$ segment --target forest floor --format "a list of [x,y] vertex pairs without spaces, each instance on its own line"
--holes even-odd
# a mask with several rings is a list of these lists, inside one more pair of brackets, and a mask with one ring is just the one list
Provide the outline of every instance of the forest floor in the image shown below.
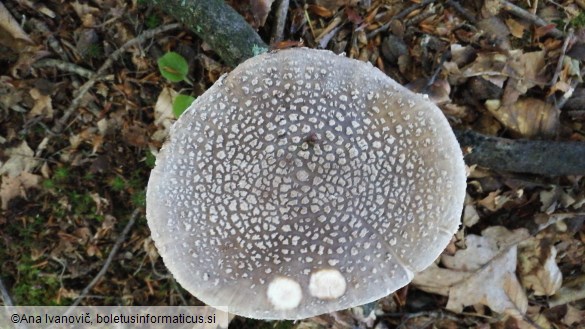
[[[202,305],[174,281],[156,252],[144,215],[145,189],[155,157],[173,120],[173,101],[178,93],[197,97],[231,69],[193,33],[177,24],[173,18],[139,0],[16,1],[0,2],[0,278],[15,305],[164,305]],[[368,61],[408,88],[427,93],[455,126],[501,137],[585,142],[585,90],[581,82],[585,49],[585,4],[584,0],[531,1],[474,0],[470,1],[359,1],[317,0],[305,6],[302,1],[290,1],[283,38],[274,48],[297,46],[327,48],[359,60]],[[582,175],[546,176],[528,173],[500,172],[472,165],[469,169],[468,190],[461,228],[445,251],[439,263],[417,277],[414,283],[371,305],[300,321],[263,322],[236,317],[229,326],[242,328],[585,328],[585,180]],[[269,8],[270,0],[227,1],[268,41],[272,36],[272,26],[279,18]],[[171,50],[188,59],[188,81],[172,83],[162,77],[156,60]]]

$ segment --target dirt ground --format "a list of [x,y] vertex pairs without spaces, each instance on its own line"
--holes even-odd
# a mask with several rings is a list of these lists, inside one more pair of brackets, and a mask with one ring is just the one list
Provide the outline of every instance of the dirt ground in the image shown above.
[[[173,101],[178,93],[198,97],[230,68],[197,34],[177,24],[177,20],[142,0],[105,0],[48,1],[12,0],[0,2],[0,277],[15,305],[202,305],[174,281],[156,251],[144,215],[146,185],[156,155],[174,119]],[[285,18],[270,10],[271,0],[227,1],[252,25],[266,42],[275,37],[284,41],[271,44],[272,48],[297,47],[326,48],[363,61],[368,61],[411,90],[427,93],[446,115],[453,127],[505,138],[585,143],[585,91],[582,82],[585,53],[585,0],[535,1],[472,0],[468,1],[328,0],[290,1]],[[373,304],[297,322],[286,321],[266,322],[235,317],[229,327],[237,328],[585,328],[585,169],[564,176],[496,170],[470,164],[463,224],[437,264],[417,277],[410,285]],[[171,82],[162,76],[156,60],[172,50],[188,60],[187,81]],[[284,18],[285,28],[281,35],[273,35],[273,25]]]

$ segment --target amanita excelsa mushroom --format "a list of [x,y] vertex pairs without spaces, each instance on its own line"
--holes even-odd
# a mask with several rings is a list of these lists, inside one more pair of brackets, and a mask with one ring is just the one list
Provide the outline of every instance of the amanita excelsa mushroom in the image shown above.
[[147,196],[147,217],[154,241],[166,265],[181,285],[205,303],[214,306],[228,306],[230,312],[252,318],[277,319],[299,319],[375,301],[408,284],[415,273],[429,266],[440,254],[458,228],[464,198],[466,177],[461,151],[447,121],[439,109],[421,95],[412,93],[369,64],[321,50],[291,49],[264,54],[250,59],[222,78],[194,102],[173,126],[169,139],[160,152],[149,180]]

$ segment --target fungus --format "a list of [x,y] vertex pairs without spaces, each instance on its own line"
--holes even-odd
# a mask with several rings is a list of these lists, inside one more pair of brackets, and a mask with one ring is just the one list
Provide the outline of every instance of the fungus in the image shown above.
[[381,298],[408,284],[416,273],[427,267],[438,257],[459,226],[465,190],[465,171],[461,151],[446,119],[439,109],[421,95],[412,93],[369,64],[321,50],[291,49],[264,54],[250,59],[219,80],[204,94],[197,99],[172,127],[169,138],[159,153],[148,184],[147,197],[147,217],[154,241],[167,267],[183,287],[208,305],[227,306],[230,312],[247,317],[269,319],[299,319],[364,304]]

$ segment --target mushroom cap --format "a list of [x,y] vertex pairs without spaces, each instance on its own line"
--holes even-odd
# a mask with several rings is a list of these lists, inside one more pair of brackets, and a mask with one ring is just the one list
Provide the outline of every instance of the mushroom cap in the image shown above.
[[416,273],[427,267],[439,256],[458,228],[465,194],[466,178],[462,153],[448,122],[439,109],[423,96],[410,92],[370,64],[336,55],[329,51],[297,48],[263,54],[248,60],[219,80],[192,104],[173,126],[169,138],[158,155],[147,188],[147,217],[154,241],[166,265],[181,285],[207,305],[228,307],[229,312],[252,318],[275,319],[299,319],[360,305],[379,299],[408,284]]

